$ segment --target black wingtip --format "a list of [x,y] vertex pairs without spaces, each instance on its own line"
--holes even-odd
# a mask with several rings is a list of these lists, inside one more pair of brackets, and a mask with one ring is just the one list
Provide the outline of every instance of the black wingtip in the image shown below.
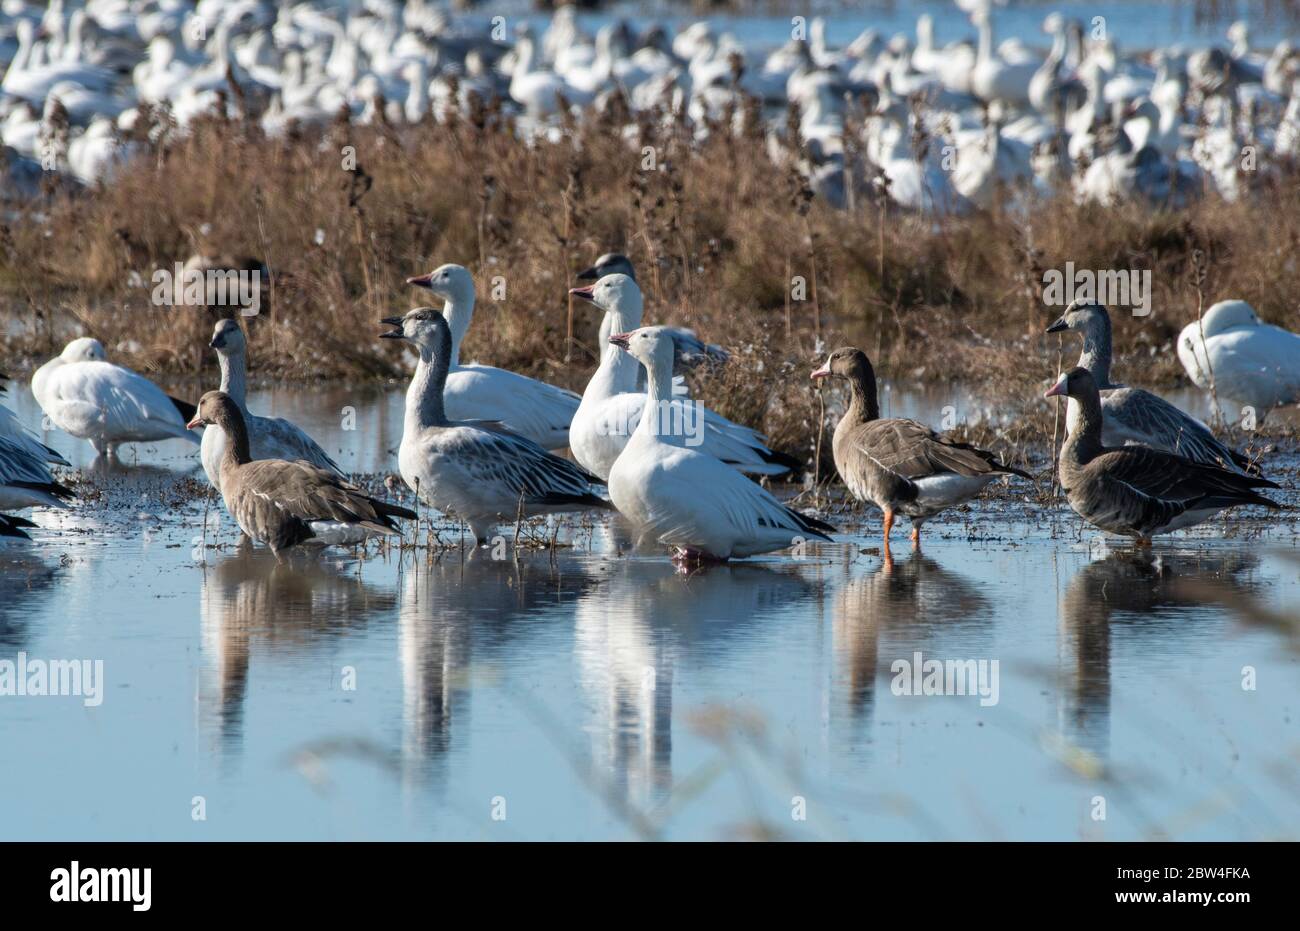
[[30,536],[19,528],[26,527],[36,527],[37,525],[31,521],[20,517],[4,515],[0,514],[0,537],[10,537],[31,540]]
[[197,412],[197,406],[181,399],[169,396],[169,398],[187,423],[192,420]]
[[765,453],[760,453],[761,457],[765,463],[781,466],[787,470],[787,478],[791,481],[797,481],[804,473],[804,463],[799,459],[786,453],[776,450],[770,450]]

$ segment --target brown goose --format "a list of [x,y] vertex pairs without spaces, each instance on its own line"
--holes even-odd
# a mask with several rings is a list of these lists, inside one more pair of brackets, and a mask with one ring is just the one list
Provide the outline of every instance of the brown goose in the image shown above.
[[921,525],[935,514],[971,499],[999,475],[1012,474],[1030,479],[1029,474],[1001,463],[992,453],[940,436],[925,425],[911,419],[880,419],[874,371],[866,355],[860,349],[845,347],[832,352],[822,367],[811,374],[813,379],[836,378],[848,381],[851,403],[836,428],[833,441],[833,456],[842,480],[856,498],[873,503],[883,511],[885,552],[888,556],[889,538],[896,513],[909,517],[913,527],[911,539],[919,548]]
[[210,391],[203,396],[189,428],[210,424],[224,431],[227,441],[220,465],[220,489],[227,508],[247,537],[270,546],[278,557],[281,551],[300,544],[357,544],[370,536],[400,533],[393,517],[415,519],[414,511],[373,498],[334,474],[302,460],[291,462],[280,459],[252,460],[247,426],[236,402],[223,391]]
[[1240,474],[1171,453],[1141,446],[1107,447],[1102,443],[1103,418],[1100,394],[1093,376],[1086,368],[1078,367],[1063,375],[1044,397],[1068,397],[1079,404],[1079,425],[1062,446],[1059,462],[1060,481],[1074,512],[1106,532],[1134,537],[1143,545],[1150,545],[1151,536],[1199,524],[1225,508],[1250,504],[1280,509],[1280,505],[1252,490],[1280,486],[1264,478]]

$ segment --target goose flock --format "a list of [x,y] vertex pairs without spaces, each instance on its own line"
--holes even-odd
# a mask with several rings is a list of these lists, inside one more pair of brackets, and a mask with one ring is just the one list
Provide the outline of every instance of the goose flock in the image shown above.
[[838,206],[854,203],[854,191],[881,191],[903,209],[952,214],[987,207],[999,189],[1066,193],[1080,201],[1182,203],[1211,191],[1236,200],[1250,184],[1300,155],[1300,51],[1287,39],[1264,51],[1252,46],[1247,24],[1234,22],[1221,46],[1123,49],[1114,31],[1052,13],[1042,21],[1043,45],[998,37],[994,0],[957,0],[951,23],[970,22],[965,36],[938,46],[932,14],[921,14],[913,32],[885,36],[869,25],[843,48],[830,45],[824,20],[794,17],[786,44],[767,49],[747,45],[706,21],[641,29],[610,15],[592,35],[571,5],[560,5],[540,31],[526,19],[451,14],[429,0],[306,0],[296,3],[265,0],[6,0],[0,10],[0,191],[28,196],[51,167],[72,185],[107,181],[149,142],[143,112],[165,110],[176,133],[212,112],[255,118],[269,137],[326,125],[346,110],[358,123],[413,124],[500,106],[525,138],[561,138],[572,118],[594,111],[625,119],[623,135],[631,149],[641,146],[636,122],[646,114],[688,124],[699,137],[728,129],[727,116],[758,112],[765,118],[770,157],[803,172],[813,190]]
[[[538,515],[616,510],[632,527],[639,547],[668,549],[683,564],[723,561],[833,540],[835,526],[779,501],[760,481],[799,472],[798,459],[770,448],[763,436],[706,408],[677,373],[686,365],[735,365],[730,354],[679,328],[644,324],[644,300],[629,259],[611,254],[597,263],[596,282],[569,292],[602,311],[603,355],[582,396],[496,367],[460,364],[459,351],[473,312],[474,280],[468,268],[448,263],[408,282],[443,299],[443,308],[423,307],[379,321],[389,329],[378,336],[411,346],[416,364],[406,395],[397,471],[418,502],[467,525],[478,545],[488,545],[495,527]],[[348,482],[337,465],[305,431],[287,420],[255,415],[245,400],[247,337],[237,318],[217,320],[210,345],[218,355],[222,380],[195,406],[169,396],[140,374],[109,362],[99,341],[80,336],[32,375],[32,392],[52,426],[90,442],[98,454],[113,458],[119,444],[177,438],[199,445],[203,471],[246,537],[280,553],[298,545],[354,544],[399,532],[399,520],[419,519],[415,510],[374,497]],[[1084,344],[1078,366],[1060,377],[1045,396],[1067,398],[1066,437],[1058,462],[1062,488],[1076,513],[1106,532],[1132,537],[1145,546],[1157,534],[1192,526],[1235,506],[1280,507],[1259,490],[1281,487],[1263,476],[1260,463],[1215,437],[1210,428],[1153,393],[1111,382],[1112,334],[1108,311],[1095,303],[1075,302],[1045,332],[1078,331]],[[830,352],[810,378],[844,383],[848,403],[833,433],[833,462],[851,496],[882,511],[884,555],[888,560],[891,529],[898,516],[911,520],[913,546],[919,548],[923,523],[943,511],[966,504],[994,483],[1034,478],[990,452],[938,433],[917,420],[881,417],[875,370],[863,350],[846,346]],[[1297,400],[1291,379],[1300,367],[1300,337],[1263,323],[1243,301],[1223,301],[1183,331],[1177,348],[1193,380],[1224,396],[1261,404],[1258,414]],[[50,471],[68,460],[27,432],[7,409],[0,407],[0,508],[65,507],[73,495]],[[24,537],[31,520],[3,515],[0,535]]]

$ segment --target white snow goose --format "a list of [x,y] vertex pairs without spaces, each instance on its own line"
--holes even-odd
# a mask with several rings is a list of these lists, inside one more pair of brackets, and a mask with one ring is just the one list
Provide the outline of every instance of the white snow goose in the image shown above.
[[1201,318],[1184,327],[1177,343],[1178,356],[1190,378],[1200,388],[1213,389],[1217,394],[1254,408],[1259,423],[1270,409],[1300,402],[1300,336],[1279,327],[1262,323],[1251,306],[1240,299],[1215,303]]
[[[1253,468],[1250,459],[1215,438],[1206,425],[1149,391],[1115,384],[1109,380],[1112,358],[1112,328],[1108,313],[1101,305],[1075,301],[1045,332],[1054,333],[1069,330],[1081,333],[1084,345],[1077,366],[1088,369],[1100,391],[1103,417],[1103,443],[1110,447],[1137,444],[1181,455],[1193,461],[1241,471]],[[1080,406],[1071,398],[1067,405],[1066,432],[1071,434],[1079,426]]]
[[673,341],[660,327],[643,327],[628,333],[613,334],[609,339],[646,367],[650,405],[609,473],[609,494],[618,510],[634,525],[640,545],[657,544],[674,548],[674,559],[683,562],[721,561],[777,551],[811,539],[829,541],[836,528],[783,505],[772,494],[716,458],[688,445],[670,411],[674,402],[672,389]]
[[409,509],[373,498],[332,472],[302,461],[292,462],[279,459],[252,460],[248,432],[239,406],[223,391],[210,391],[203,396],[190,426],[212,425],[226,434],[227,440],[220,468],[219,487],[226,506],[243,532],[251,539],[269,546],[278,558],[284,550],[301,545],[357,544],[375,535],[394,535],[400,532],[394,518],[414,519],[417,515]]
[[[605,480],[636,427],[647,404],[647,393],[637,385],[637,373],[646,371],[636,360],[613,345],[607,345],[570,426],[570,448],[580,464]],[[691,400],[677,396],[673,409],[683,426],[694,430],[693,446],[747,474],[777,476],[799,471],[800,465],[792,456],[770,450],[761,434],[733,422]],[[595,286],[573,289],[569,293],[604,310],[602,333],[626,333],[641,326],[643,306],[642,294],[634,279],[623,274],[612,274],[602,277]],[[669,328],[658,327],[656,331],[673,342],[675,358],[678,344]]]
[[495,420],[546,449],[561,449],[569,445],[568,429],[581,399],[577,394],[513,372],[485,365],[460,365],[460,348],[471,321],[475,303],[474,282],[467,268],[453,264],[444,264],[428,274],[407,279],[408,284],[430,291],[445,301],[442,313],[449,325],[452,339],[445,391],[445,404],[448,417],[453,420]]
[[186,420],[195,410],[193,405],[170,397],[149,380],[129,369],[108,362],[102,345],[93,338],[83,337],[71,341],[60,355],[39,368],[33,376],[32,389],[36,399],[53,424],[74,436],[88,440],[98,453],[113,457],[119,444],[129,442],[148,442],[177,438],[198,444],[200,437],[186,428]]
[[502,521],[514,521],[518,516],[612,507],[594,492],[599,480],[572,462],[550,454],[533,440],[512,432],[492,420],[451,420],[445,411],[444,392],[455,341],[448,322],[438,310],[425,307],[380,322],[398,329],[381,334],[381,338],[410,340],[418,349],[420,358],[407,393],[404,430],[399,450],[399,469],[404,480],[422,500],[438,510],[466,521],[479,545],[486,544],[491,527]]
[[813,379],[835,378],[848,382],[850,402],[833,435],[833,456],[841,478],[854,497],[878,506],[883,512],[884,555],[889,559],[889,537],[896,514],[908,516],[913,527],[911,540],[919,548],[921,527],[930,517],[974,498],[987,484],[1006,474],[1031,479],[1027,473],[1001,463],[993,453],[939,435],[923,424],[906,418],[880,419],[875,374],[867,355],[855,347],[842,347],[831,352],[822,367],[810,373]]
[[[250,443],[250,454],[254,460],[266,459],[303,460],[316,467],[343,475],[338,466],[318,444],[298,426],[285,419],[259,416],[249,412],[246,402],[246,338],[238,323],[232,319],[224,319],[217,322],[210,345],[217,353],[221,370],[220,390],[229,396],[239,408],[244,420]],[[228,441],[225,432],[220,430],[204,430],[199,454],[204,470],[211,484],[219,491],[221,465]]]
[[[675,371],[679,372],[684,367],[691,368],[703,363],[725,363],[731,356],[725,348],[701,341],[692,329],[682,327],[663,327],[671,335],[676,346]],[[637,282],[634,266],[626,256],[620,253],[608,253],[599,257],[594,264],[577,275],[577,279],[597,282],[606,275],[623,274]],[[603,355],[609,345],[608,338],[614,332],[624,332],[617,330],[609,330],[610,321],[608,315],[602,322],[598,345]],[[636,364],[639,385],[644,385],[643,370]]]
[[1149,545],[1152,536],[1199,524],[1226,508],[1250,504],[1276,509],[1281,506],[1253,490],[1280,487],[1269,480],[1195,462],[1172,453],[1141,446],[1106,447],[1102,441],[1103,417],[1099,390],[1090,372],[1080,366],[1063,375],[1044,397],[1065,396],[1080,404],[1079,428],[1066,439],[1059,457],[1060,482],[1075,513],[1108,533],[1135,537],[1141,545]]

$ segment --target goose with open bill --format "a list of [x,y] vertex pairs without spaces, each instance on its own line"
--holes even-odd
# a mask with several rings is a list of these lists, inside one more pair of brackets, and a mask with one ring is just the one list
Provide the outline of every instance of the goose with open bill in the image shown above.
[[[1137,444],[1177,454],[1197,462],[1220,466],[1236,471],[1259,471],[1250,459],[1215,438],[1207,426],[1158,396],[1146,390],[1112,383],[1109,378],[1112,356],[1112,328],[1107,310],[1098,304],[1077,301],[1070,304],[1062,316],[1047,328],[1047,334],[1073,330],[1082,334],[1083,344],[1078,366],[1088,369],[1101,392],[1103,443],[1109,447]],[[1077,401],[1070,399],[1067,405],[1066,432],[1073,433],[1079,426],[1080,409]]]
[[1079,403],[1079,427],[1067,437],[1059,456],[1059,481],[1073,510],[1090,523],[1109,533],[1134,537],[1140,545],[1150,545],[1152,536],[1196,525],[1227,508],[1251,504],[1276,510],[1282,506],[1254,490],[1280,487],[1270,480],[1196,462],[1176,454],[1135,445],[1111,448],[1104,445],[1102,404],[1096,382],[1087,368],[1078,367],[1063,375],[1044,397],[1067,397]]
[[401,532],[394,518],[415,519],[417,514],[409,509],[374,498],[332,472],[304,461],[292,462],[280,459],[252,460],[247,428],[240,408],[230,396],[218,390],[204,394],[190,428],[207,425],[226,433],[226,445],[221,462],[219,487],[226,507],[246,536],[271,548],[277,557],[290,548],[301,545],[358,544],[373,536],[397,535]]
[[674,348],[671,336],[659,327],[643,327],[628,333],[613,334],[610,340],[647,368],[648,406],[609,474],[609,493],[617,509],[634,525],[640,545],[659,544],[673,548],[675,561],[693,563],[742,558],[780,550],[810,540],[828,541],[837,528],[783,505],[771,493],[716,458],[686,444],[685,437],[673,433],[673,417],[658,414],[673,402],[672,373]]
[[[238,322],[233,319],[222,319],[217,322],[210,345],[217,353],[221,370],[220,391],[226,393],[239,408],[249,436],[250,452],[253,459],[281,459],[293,462],[301,460],[341,476],[342,472],[338,466],[316,442],[298,426],[285,419],[255,415],[249,411],[246,401],[246,338]],[[199,454],[205,473],[213,487],[220,491],[220,470],[228,440],[225,432],[220,430],[204,430]]]
[[444,301],[442,314],[450,328],[451,342],[444,401],[448,417],[454,420],[494,420],[548,450],[563,449],[569,445],[569,427],[581,398],[575,393],[514,372],[486,365],[460,363],[461,346],[472,319],[476,298],[473,277],[462,265],[444,264],[425,275],[408,278],[406,284],[429,291]]
[[912,524],[911,542],[919,548],[921,525],[936,514],[974,498],[986,485],[1004,475],[1015,475],[1031,480],[1031,475],[1001,463],[993,453],[944,437],[914,419],[880,418],[875,374],[867,355],[857,348],[845,347],[830,352],[823,366],[810,374],[814,380],[831,378],[845,381],[849,388],[849,404],[833,435],[833,457],[842,480],[855,498],[877,505],[883,512],[884,553],[888,559],[890,533],[897,514],[907,516]]
[[70,341],[59,356],[42,365],[32,377],[32,394],[53,424],[71,435],[88,440],[99,454],[113,458],[120,443],[147,442],[176,438],[199,444],[200,437],[186,428],[186,419],[194,414],[194,406],[169,396],[153,383],[130,369],[108,362],[102,345],[97,339],[83,337]]
[[497,523],[540,514],[612,508],[610,503],[595,493],[601,481],[571,461],[550,454],[533,440],[515,433],[493,420],[450,420],[444,406],[444,391],[454,350],[454,338],[447,320],[437,309],[426,307],[380,321],[397,329],[381,334],[381,338],[406,340],[416,345],[420,358],[406,396],[405,420],[398,465],[403,479],[420,498],[439,511],[467,521],[478,545],[487,544],[489,531]]

